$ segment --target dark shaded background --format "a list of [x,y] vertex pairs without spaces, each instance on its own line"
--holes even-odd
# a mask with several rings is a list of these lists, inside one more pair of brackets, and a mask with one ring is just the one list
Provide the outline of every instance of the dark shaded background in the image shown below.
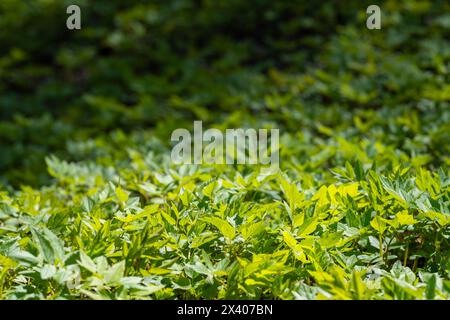
[[[315,1],[229,0],[114,1],[108,0],[85,1],[1,0],[0,5],[0,182],[17,187],[23,184],[38,186],[49,181],[44,158],[52,153],[68,160],[85,159],[87,155],[70,147],[70,142],[96,138],[113,147],[123,148],[128,134],[152,129],[152,134],[168,145],[171,130],[184,125],[189,126],[194,118],[219,125],[270,121],[290,133],[302,128],[317,132],[317,123],[334,129],[352,119],[353,110],[369,110],[366,115],[369,120],[374,109],[379,120],[369,136],[375,136],[380,130],[388,134],[380,139],[410,155],[422,152],[432,155],[425,162],[432,166],[447,164],[449,151],[448,106],[450,91],[448,82],[450,13],[448,1],[378,1],[383,13],[382,30],[367,31],[365,8],[374,1]],[[66,30],[66,6],[77,3],[82,8],[82,31]],[[406,110],[416,116],[407,123],[388,122]]]

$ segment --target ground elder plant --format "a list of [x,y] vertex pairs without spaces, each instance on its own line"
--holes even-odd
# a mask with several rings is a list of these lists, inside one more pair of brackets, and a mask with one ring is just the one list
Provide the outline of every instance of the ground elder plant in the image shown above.
[[[381,1],[381,29],[366,28],[368,2],[350,1],[344,7],[330,1],[320,5],[288,1],[204,1],[129,1],[125,4],[99,0],[91,4],[81,1],[36,1],[33,8],[14,1],[0,1],[0,299],[446,299],[450,299],[450,120],[448,72],[450,53],[448,42],[449,8],[447,1]],[[277,132],[277,165],[267,170],[267,163],[195,161],[180,163],[173,161],[173,131],[194,132],[195,120],[225,136],[228,129]],[[82,28],[66,29],[67,5],[80,5]],[[23,31],[31,24],[35,31]]]
[[320,177],[303,172],[290,175],[281,172],[261,176],[257,168],[212,167],[156,165],[156,159],[133,150],[130,154],[130,168],[121,170],[64,162],[56,158],[48,159],[49,170],[56,180],[54,185],[37,190],[25,188],[12,197],[5,192],[1,194],[2,221],[1,256],[2,262],[1,285],[3,298],[128,299],[152,298],[221,299],[249,298],[310,299],[447,299],[449,292],[449,182],[448,173],[442,170],[434,172],[422,168],[410,169],[397,166],[386,172],[358,161],[334,168]]

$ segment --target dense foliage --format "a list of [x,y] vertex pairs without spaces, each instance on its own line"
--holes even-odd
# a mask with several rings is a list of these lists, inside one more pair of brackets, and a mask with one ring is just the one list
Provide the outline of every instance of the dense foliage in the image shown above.
[[[447,0],[382,1],[382,30],[368,30],[365,26],[368,1],[326,1],[319,5],[313,1],[231,0],[114,1],[108,0],[1,0],[0,11],[0,299],[141,299],[224,299],[448,299],[450,295],[450,88],[448,71],[450,58],[450,7]],[[192,120],[202,120],[208,126],[218,128],[280,128],[281,138],[280,170],[263,176],[258,165],[174,165],[170,160],[170,133],[178,127],[192,128]],[[75,2],[82,7],[82,31],[70,31],[65,28],[66,6]]]

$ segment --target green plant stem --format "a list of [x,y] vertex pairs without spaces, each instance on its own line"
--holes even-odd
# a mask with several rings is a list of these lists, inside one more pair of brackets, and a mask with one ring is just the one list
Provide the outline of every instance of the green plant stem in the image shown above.
[[379,247],[380,257],[383,262],[384,262],[383,246],[382,241],[382,236],[380,232],[379,239]]
[[404,257],[403,265],[406,267],[407,265],[408,256],[409,252],[409,243],[407,243],[407,244]]

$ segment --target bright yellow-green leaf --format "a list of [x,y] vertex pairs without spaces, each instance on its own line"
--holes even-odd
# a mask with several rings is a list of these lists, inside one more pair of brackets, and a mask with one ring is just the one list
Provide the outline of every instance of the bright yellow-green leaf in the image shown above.
[[165,218],[168,223],[172,225],[176,225],[176,222],[174,218],[173,218],[167,213],[163,211],[161,211],[162,216]]
[[121,203],[125,203],[127,202],[129,197],[129,193],[125,191],[120,187],[122,186],[117,186],[115,190],[116,195],[119,200]]
[[297,242],[293,236],[287,231],[283,231],[282,234],[283,238],[285,242],[292,251],[293,252],[295,257],[302,262],[307,262],[307,259],[305,254],[302,248]]
[[203,190],[203,193],[206,197],[211,198],[213,192],[217,186],[217,182],[215,181],[213,181],[207,185]]
[[261,222],[254,223],[250,223],[241,228],[241,233],[245,240],[246,240],[251,237],[257,235],[265,230],[265,226],[264,222],[260,221]]
[[387,227],[386,223],[384,219],[377,215],[371,220],[370,225],[382,235],[387,228]]
[[401,212],[396,215],[396,217],[400,225],[412,225],[418,222],[415,220],[413,215],[409,214],[406,212]]
[[231,240],[235,237],[236,233],[235,228],[227,221],[223,219],[216,217],[207,217],[202,219],[205,221],[213,225],[227,238]]

